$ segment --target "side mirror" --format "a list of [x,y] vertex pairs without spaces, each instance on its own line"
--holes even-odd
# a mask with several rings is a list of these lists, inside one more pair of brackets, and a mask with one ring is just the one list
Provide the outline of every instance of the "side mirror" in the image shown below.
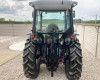
[[72,11],[72,15],[74,19],[75,17],[75,11]]

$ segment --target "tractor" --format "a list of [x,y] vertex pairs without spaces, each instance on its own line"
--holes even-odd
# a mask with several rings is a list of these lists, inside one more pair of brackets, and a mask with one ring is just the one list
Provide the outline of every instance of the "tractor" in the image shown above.
[[73,19],[75,16],[75,12],[73,9],[77,4],[77,2],[70,0],[36,0],[34,1],[29,3],[29,5],[33,7],[32,18],[33,16],[33,23],[31,32],[28,34],[29,36],[27,40],[26,39],[25,47],[23,51],[23,68],[24,74],[27,78],[34,79],[38,77],[40,70],[40,68],[41,64],[45,64],[47,68],[51,73],[51,77],[55,76],[53,75],[54,71],[56,71],[59,66],[59,64],[63,64],[65,67],[65,73],[68,80],[79,80],[81,76],[82,70],[82,52],[81,45],[77,37],[78,33],[77,35],[74,30]]

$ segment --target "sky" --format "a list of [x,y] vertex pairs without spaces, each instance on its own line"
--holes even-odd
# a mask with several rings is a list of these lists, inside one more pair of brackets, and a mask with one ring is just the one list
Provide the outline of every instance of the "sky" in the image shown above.
[[[10,20],[21,21],[32,21],[32,14],[33,8],[29,6],[29,2],[34,0],[0,0],[0,18],[5,18],[7,20],[12,19]],[[78,4],[74,9],[76,13],[76,19],[91,20],[95,20],[97,14],[97,18],[99,21],[100,17],[100,14],[99,16],[100,12],[100,0],[73,0],[78,2]]]

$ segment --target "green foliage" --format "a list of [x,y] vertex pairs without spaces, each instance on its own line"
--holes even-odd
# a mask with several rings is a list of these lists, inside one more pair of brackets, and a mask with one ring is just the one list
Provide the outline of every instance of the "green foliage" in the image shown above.
[[[32,24],[32,21],[13,21],[9,19],[9,21],[5,21],[5,18],[0,18],[0,24]],[[43,22],[44,24],[49,23],[64,23],[63,20],[59,20],[55,19],[56,20],[52,19],[54,20],[50,19],[46,20],[48,19],[43,20]],[[88,24],[95,24],[95,20],[90,20],[86,21],[83,21],[83,23]],[[73,22],[76,23],[82,23],[82,20],[80,19],[74,19]],[[99,24],[100,24],[100,20],[97,20],[96,23]]]
[[6,21],[5,18],[0,18],[0,24],[32,24],[32,21],[12,21],[10,18],[9,21]]
[[82,23],[82,20],[80,19],[74,19],[73,22],[76,23]]
[[[82,23],[91,24],[95,24],[95,20],[90,20],[81,22],[83,21],[80,19],[74,19],[74,21],[72,22],[77,23]],[[100,24],[100,20],[97,20],[96,23],[99,24]]]
[[32,24],[32,21],[14,21],[8,20],[10,21],[0,21],[0,24]]
[[4,18],[0,18],[0,21],[5,21],[5,19]]
[[[95,24],[95,20],[91,20],[87,21],[82,21],[85,23],[90,23]],[[99,24],[100,24],[100,20],[97,20],[96,23]]]
[[43,24],[47,24],[52,23],[52,24],[59,23],[63,23],[64,21],[63,20],[55,19],[45,19],[41,22],[43,22]]

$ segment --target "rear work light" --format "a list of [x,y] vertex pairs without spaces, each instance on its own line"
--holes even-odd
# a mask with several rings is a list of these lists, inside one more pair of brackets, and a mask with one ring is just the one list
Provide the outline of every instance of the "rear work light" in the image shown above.
[[30,35],[31,38],[35,38],[35,35]]

